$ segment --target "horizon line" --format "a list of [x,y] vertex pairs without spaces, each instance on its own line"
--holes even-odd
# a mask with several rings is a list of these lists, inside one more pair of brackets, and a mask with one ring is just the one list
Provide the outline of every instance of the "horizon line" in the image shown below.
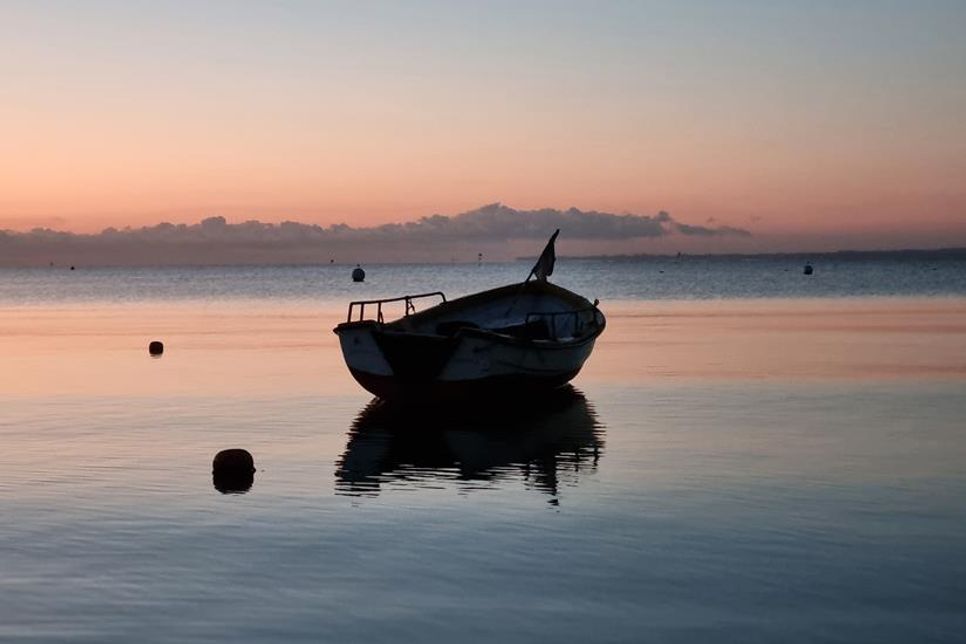
[[[871,256],[925,255],[929,256],[938,255],[937,259],[966,259],[966,247],[937,247],[931,248],[880,249],[874,250],[844,249],[840,250],[815,252],[801,251],[749,253],[688,253],[662,254],[658,253],[591,255],[558,255],[556,261],[614,261],[686,259],[796,258],[821,258],[858,259]],[[347,262],[270,262],[252,263],[248,262],[202,263],[118,264],[64,264],[9,266],[0,265],[0,270],[33,270],[68,269],[73,270],[78,267],[89,269],[133,269],[182,268],[210,269],[215,268],[266,268],[341,267],[360,265],[369,266],[444,265],[490,265],[513,264],[537,260],[535,256],[520,256],[507,260],[482,261],[472,260],[426,261],[417,260],[405,261]]]

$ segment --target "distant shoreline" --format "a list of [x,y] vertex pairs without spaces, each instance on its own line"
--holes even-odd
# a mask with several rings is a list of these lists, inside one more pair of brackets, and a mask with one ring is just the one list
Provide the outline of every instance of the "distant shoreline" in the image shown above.
[[[649,253],[635,254],[626,254],[557,256],[562,260],[627,261],[712,259],[717,260],[752,259],[803,259],[815,261],[825,259],[847,260],[856,259],[966,259],[966,247],[952,247],[950,248],[925,249],[873,250],[850,250],[811,252],[802,251],[788,252],[754,253],[654,254]],[[536,256],[518,258],[518,260],[536,260]]]

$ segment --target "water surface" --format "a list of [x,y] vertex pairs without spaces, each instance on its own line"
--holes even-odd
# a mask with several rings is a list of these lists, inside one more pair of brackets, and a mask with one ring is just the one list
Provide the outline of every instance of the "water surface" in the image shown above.
[[[139,271],[83,275],[85,289],[28,293],[17,274],[3,273],[0,325],[0,513],[0,640],[51,642],[341,641],[844,642],[956,642],[966,629],[966,440],[966,297],[899,294],[771,295],[644,299],[617,288],[593,266],[568,278],[602,294],[609,325],[575,387],[540,409],[518,409],[494,400],[485,415],[395,415],[370,399],[347,375],[331,330],[342,318],[351,285],[288,296],[293,268],[246,277],[251,269],[182,269],[192,292],[134,288]],[[251,450],[259,471],[246,494],[222,494],[212,485],[211,458],[230,446]],[[443,276],[466,289],[511,277],[496,268],[465,281]],[[147,342],[164,340],[164,357],[149,358]],[[147,272],[155,286],[172,272]],[[251,291],[250,280],[267,285],[263,296]]]

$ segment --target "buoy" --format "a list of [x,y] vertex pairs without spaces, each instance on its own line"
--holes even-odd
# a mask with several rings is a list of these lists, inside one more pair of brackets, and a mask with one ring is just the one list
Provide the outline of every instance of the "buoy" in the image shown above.
[[813,273],[813,268],[811,264],[807,263],[806,263],[803,270],[803,274],[806,275],[812,275]]
[[71,265],[70,268],[71,271],[74,271],[75,270],[75,266]]
[[352,280],[355,282],[363,282],[365,278],[365,272],[358,263],[356,267],[352,272]]
[[149,354],[153,356],[158,356],[162,354],[164,350],[164,346],[162,342],[158,341],[151,341],[148,348]]
[[212,468],[213,484],[214,488],[224,494],[247,492],[253,485],[255,469],[252,455],[246,450],[238,448],[233,448],[220,451],[214,456]]

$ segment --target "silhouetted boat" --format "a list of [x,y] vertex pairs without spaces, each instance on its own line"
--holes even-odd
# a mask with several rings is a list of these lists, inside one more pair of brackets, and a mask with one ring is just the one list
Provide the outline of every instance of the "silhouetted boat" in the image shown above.
[[540,395],[540,404],[521,409],[510,418],[501,410],[493,409],[479,413],[465,413],[451,407],[439,413],[424,414],[375,399],[362,410],[351,427],[345,451],[336,464],[336,491],[348,495],[376,495],[384,483],[407,487],[437,487],[441,481],[460,481],[491,485],[503,480],[518,479],[556,497],[561,486],[576,485],[581,472],[594,471],[603,448],[602,431],[592,407],[581,393],[569,385]]
[[[347,321],[335,327],[348,369],[361,386],[380,398],[405,401],[488,400],[494,396],[523,395],[564,385],[577,375],[607,323],[601,311],[584,297],[548,282],[555,260],[554,243],[559,230],[552,237],[525,282],[501,287],[448,301],[442,291],[378,300],[350,302]],[[403,303],[405,315],[393,321],[384,322],[383,305]],[[430,299],[442,300],[438,304],[417,313],[415,302]]]

